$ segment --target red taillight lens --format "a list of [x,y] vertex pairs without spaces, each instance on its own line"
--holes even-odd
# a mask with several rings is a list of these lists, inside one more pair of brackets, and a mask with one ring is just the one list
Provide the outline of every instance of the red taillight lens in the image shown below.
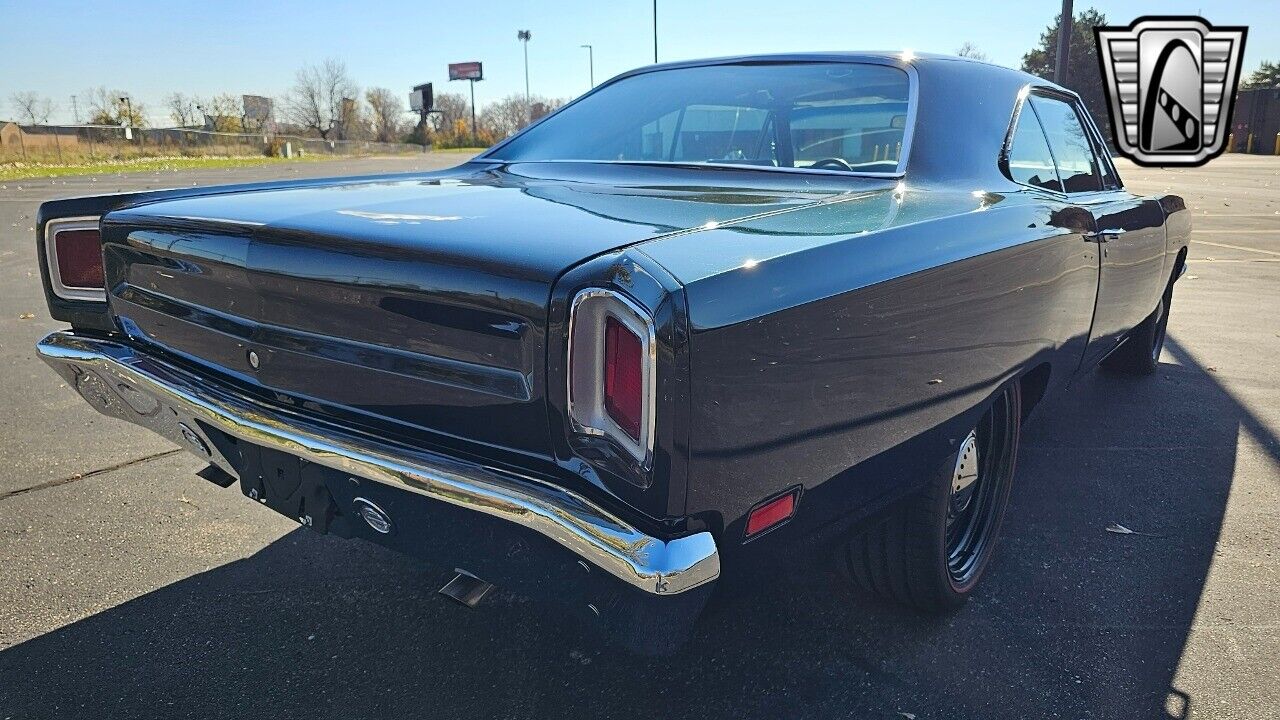
[[748,538],[783,522],[791,518],[795,511],[798,492],[793,491],[765,503],[752,510],[749,515],[745,534]]
[[[642,472],[652,470],[654,443],[653,439],[657,367],[654,322],[650,314],[619,293],[599,288],[589,288],[578,292],[571,305],[568,331],[568,418],[571,431],[577,436],[606,439],[637,462]],[[598,453],[601,447],[593,447],[588,452]]]
[[641,435],[643,387],[642,366],[642,344],[641,339],[613,317],[606,319],[604,390],[604,406],[609,415],[629,436],[638,441]]
[[88,288],[101,289],[105,287],[102,250],[99,231],[95,229],[60,230],[53,236],[59,277],[62,285],[68,288]]

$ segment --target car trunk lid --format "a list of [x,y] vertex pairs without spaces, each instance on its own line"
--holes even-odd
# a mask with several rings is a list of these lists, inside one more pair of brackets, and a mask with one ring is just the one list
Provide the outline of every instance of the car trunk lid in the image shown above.
[[541,166],[476,168],[450,177],[422,177],[264,190],[164,200],[115,211],[103,221],[109,304],[120,328],[130,336],[230,376],[280,402],[314,410],[338,407],[437,433],[529,453],[549,454],[549,427],[544,398],[547,309],[551,286],[562,272],[585,259],[647,239],[811,204],[840,191],[831,189],[796,194],[739,183],[711,187],[673,180],[669,171]]

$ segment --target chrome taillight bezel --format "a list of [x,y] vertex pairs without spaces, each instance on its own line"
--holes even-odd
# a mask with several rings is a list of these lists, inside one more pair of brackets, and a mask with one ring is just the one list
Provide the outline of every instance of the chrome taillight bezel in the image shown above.
[[100,216],[78,216],[53,219],[45,223],[43,240],[46,264],[51,289],[54,295],[64,300],[77,301],[106,302],[106,292],[104,288],[96,288],[69,286],[63,283],[58,262],[56,236],[61,232],[88,230],[100,231]]
[[[656,421],[657,347],[655,324],[651,315],[623,294],[605,288],[589,288],[576,293],[570,307],[566,383],[568,414],[572,430],[578,434],[607,438],[630,455],[641,468],[646,470],[652,467]],[[640,338],[642,361],[640,438],[634,438],[615,421],[605,408],[604,387],[606,322],[610,316]]]

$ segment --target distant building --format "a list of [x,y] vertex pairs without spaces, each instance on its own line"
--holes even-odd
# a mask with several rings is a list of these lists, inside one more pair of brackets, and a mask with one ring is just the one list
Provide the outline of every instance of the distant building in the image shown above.
[[22,132],[21,128],[17,123],[9,122],[0,122],[0,151],[8,153],[21,153]]
[[[1280,88],[1257,88],[1238,91],[1232,121],[1232,145],[1227,151],[1241,153],[1248,152],[1270,155],[1276,152],[1277,135],[1280,131]],[[1252,146],[1250,147],[1250,136],[1252,136]]]
[[55,151],[59,148],[64,151],[78,149],[80,140],[75,127],[26,126],[13,122],[1,122],[0,127],[0,147],[5,155],[13,156],[33,151],[43,153]]

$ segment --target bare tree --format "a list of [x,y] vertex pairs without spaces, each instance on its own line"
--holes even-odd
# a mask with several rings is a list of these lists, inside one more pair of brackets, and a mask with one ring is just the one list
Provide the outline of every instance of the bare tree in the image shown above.
[[331,58],[318,65],[305,66],[297,71],[295,83],[288,96],[285,111],[287,118],[297,125],[314,131],[327,140],[338,131],[343,120],[343,98],[358,98],[358,88],[348,74],[345,64],[339,60]]
[[538,119],[564,104],[564,99],[549,99],[533,95],[527,105],[523,94],[516,93],[486,105],[479,119],[479,125],[491,134],[495,140],[509,136],[528,125],[530,120]]
[[[90,115],[90,124],[109,125],[122,125],[126,123],[134,127],[146,127],[146,109],[143,104],[132,99],[128,92],[116,89],[108,90],[104,85],[86,90],[83,94],[88,103]],[[124,102],[122,98],[130,98],[129,102]]]
[[485,106],[478,119],[479,126],[491,133],[495,139],[509,136],[522,128],[527,124],[528,106],[522,93],[516,93],[490,103]]
[[398,95],[386,88],[372,88],[365,92],[365,98],[371,110],[373,130],[376,139],[381,142],[396,142],[401,120],[404,112],[404,107]]
[[91,124],[118,124],[117,118],[119,102],[118,98],[123,96],[120,91],[108,90],[104,85],[86,90],[83,94],[88,106]]
[[532,101],[530,109],[530,122],[536,121],[565,105],[569,101],[565,98],[553,98],[549,99],[541,98],[537,98]]
[[171,93],[164,99],[169,111],[170,117],[178,127],[190,127],[203,124],[203,120],[198,109],[200,102],[198,98],[193,96],[189,97],[181,93]]
[[217,132],[243,132],[242,99],[238,96],[228,93],[223,93],[206,100],[197,100],[200,109],[204,117],[204,124]]
[[989,56],[978,48],[974,43],[966,40],[956,51],[956,55],[960,57],[969,58],[982,61],[989,61]]
[[54,109],[54,105],[49,98],[41,96],[33,91],[15,92],[10,98],[11,104],[17,109],[20,119],[31,125],[43,124],[47,123]]
[[430,116],[433,128],[437,132],[447,131],[455,127],[459,121],[470,123],[470,106],[466,96],[460,93],[442,93],[434,96],[434,108],[437,112]]

